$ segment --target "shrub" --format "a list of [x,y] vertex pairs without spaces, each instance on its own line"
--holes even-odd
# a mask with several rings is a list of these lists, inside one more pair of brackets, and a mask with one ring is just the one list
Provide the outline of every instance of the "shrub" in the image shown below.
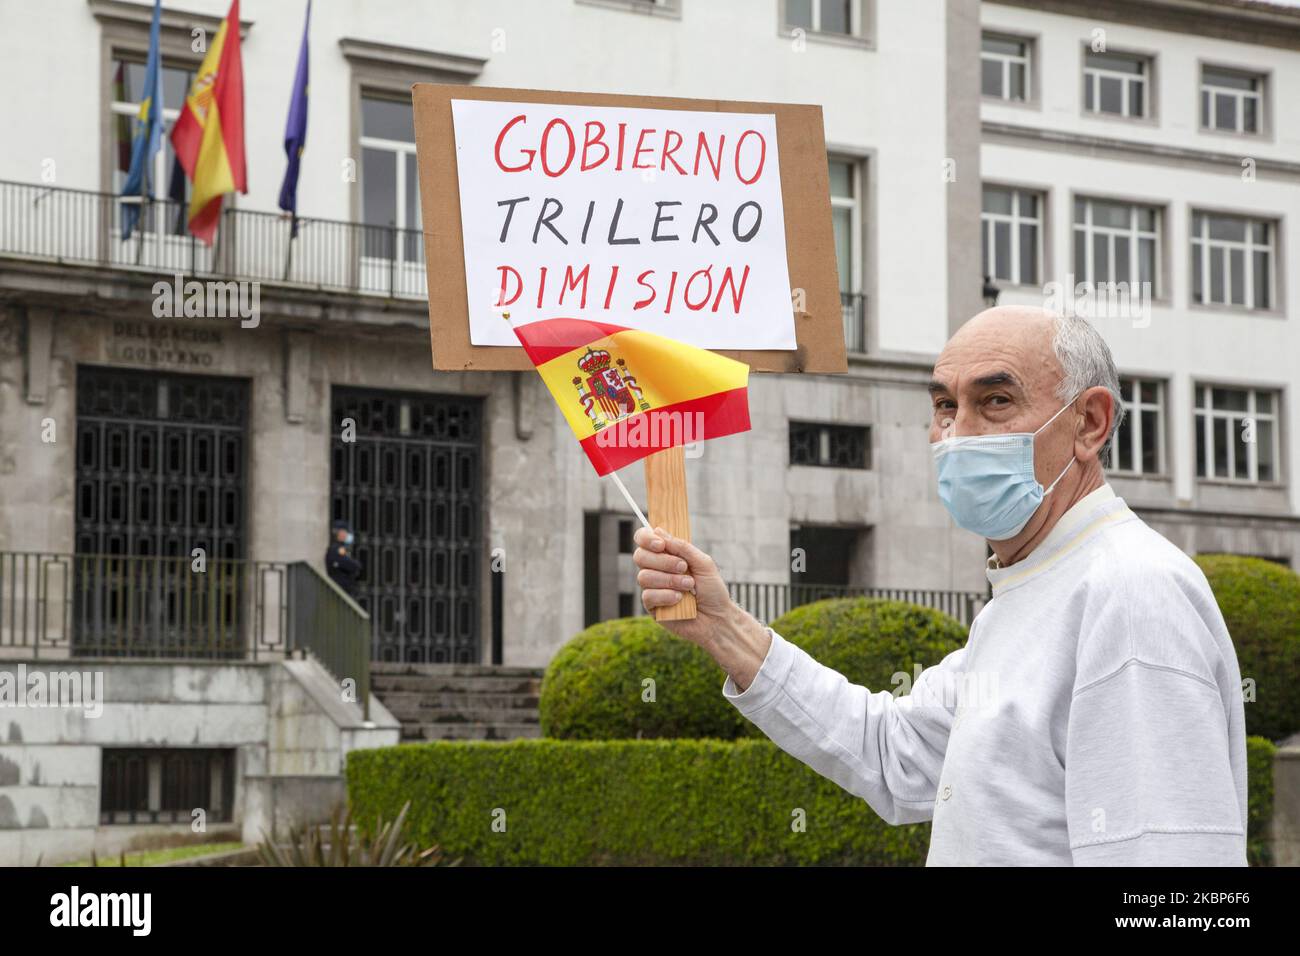
[[[928,852],[930,824],[888,825],[866,803],[763,740],[650,740],[594,741],[518,740],[503,743],[445,741],[352,751],[347,755],[346,774],[350,810],[365,830],[377,818],[391,819],[410,801],[404,838],[417,846],[437,845],[447,854],[472,865],[922,865]],[[1255,866],[1267,862],[1267,830],[1272,811],[1272,744],[1256,737],[1249,740],[1249,858]],[[795,810],[802,810],[807,832],[795,831]]]
[[1248,837],[1247,849],[1248,861],[1251,866],[1272,866],[1272,859],[1269,832],[1274,810],[1274,784],[1273,769],[1277,748],[1269,741],[1259,736],[1249,736],[1247,740]]
[[1199,555],[1195,560],[1206,576],[1218,602],[1234,644],[1242,678],[1255,680],[1255,700],[1245,703],[1246,733],[1277,741],[1300,731],[1300,577],[1285,567],[1265,560],[1229,555]]
[[875,690],[889,690],[898,685],[894,675],[905,671],[910,681],[916,677],[915,666],[931,667],[966,643],[967,631],[959,621],[939,611],[900,601],[876,598],[846,598],[821,601],[794,609],[772,622],[773,629],[822,663],[842,673],[851,682]]
[[[702,649],[671,634],[645,616],[601,622],[578,634],[554,656],[543,677],[539,708],[543,735],[559,739],[706,738],[731,739],[763,736],[720,692],[726,675]],[[850,598],[826,600],[798,608],[772,622],[773,629],[823,663],[873,690],[893,689],[895,675],[901,671],[914,678],[914,665],[931,666],[966,642],[966,628],[944,613],[903,602],[883,599]],[[643,701],[646,679],[654,680],[655,703]]]
[[[349,752],[346,770],[350,805],[358,822],[391,817],[410,799],[406,838],[421,846],[434,843],[466,865],[915,865],[925,862],[930,824],[889,826],[862,800],[788,756],[766,740],[652,740],[574,741],[524,739],[501,743],[443,741]],[[806,820],[806,832],[793,827],[797,819]]]
[[[644,738],[730,738],[762,736],[720,693],[726,675],[705,651],[663,629],[647,616],[605,621],[580,632],[553,657],[544,674],[540,693],[539,712],[542,732],[545,737],[580,740]],[[653,680],[654,702],[644,700],[647,680]]]

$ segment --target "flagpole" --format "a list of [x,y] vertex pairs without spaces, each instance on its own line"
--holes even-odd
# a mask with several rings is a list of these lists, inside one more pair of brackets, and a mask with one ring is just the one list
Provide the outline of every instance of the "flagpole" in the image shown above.
[[611,471],[609,475],[625,499],[645,528],[653,532],[653,529],[643,513],[619,477],[617,471]]

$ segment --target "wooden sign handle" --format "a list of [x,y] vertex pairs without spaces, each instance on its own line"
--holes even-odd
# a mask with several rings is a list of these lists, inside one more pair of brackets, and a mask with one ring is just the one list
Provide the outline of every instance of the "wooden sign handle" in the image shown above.
[[[653,527],[659,527],[675,537],[690,541],[690,524],[683,447],[679,445],[655,453],[645,458],[645,477],[648,499],[649,521]],[[654,609],[655,621],[694,619],[697,615],[696,600],[693,594],[684,594],[678,604]]]

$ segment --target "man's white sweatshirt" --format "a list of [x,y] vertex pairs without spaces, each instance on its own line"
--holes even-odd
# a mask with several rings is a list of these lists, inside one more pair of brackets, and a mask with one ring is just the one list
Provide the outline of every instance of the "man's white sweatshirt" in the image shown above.
[[1244,710],[1238,661],[1223,619],[1203,573],[1186,555],[1140,520],[1106,485],[1076,503],[1025,560],[1005,568],[989,567],[993,598],[974,619],[967,644],[922,672],[908,696],[858,686],[775,633],[758,675],[743,693],[728,676],[722,694],[781,748],[865,801],[891,824],[934,820],[927,865],[1245,865],[1247,806]]

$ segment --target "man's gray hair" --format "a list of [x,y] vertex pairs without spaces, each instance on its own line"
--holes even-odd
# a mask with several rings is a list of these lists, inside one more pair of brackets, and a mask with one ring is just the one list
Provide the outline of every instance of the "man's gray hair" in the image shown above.
[[1054,322],[1053,350],[1064,371],[1064,376],[1057,390],[1057,397],[1064,402],[1074,398],[1085,389],[1098,386],[1105,387],[1111,394],[1115,411],[1111,429],[1100,451],[1099,457],[1103,464],[1107,463],[1114,436],[1124,414],[1118,372],[1111,352],[1105,340],[1087,320],[1075,315],[1065,316],[1057,315]]

